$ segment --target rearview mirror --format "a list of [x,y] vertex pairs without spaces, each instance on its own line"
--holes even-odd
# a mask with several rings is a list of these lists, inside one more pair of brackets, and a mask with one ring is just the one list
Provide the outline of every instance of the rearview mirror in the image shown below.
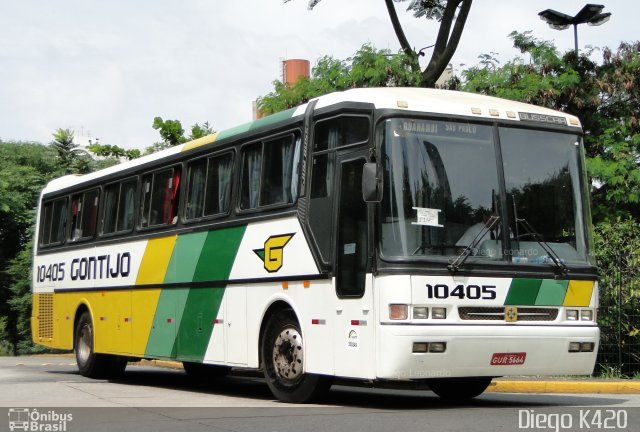
[[378,173],[377,164],[374,162],[370,162],[363,165],[362,182],[362,190],[363,200],[366,202],[380,202],[382,199],[382,181],[381,177]]

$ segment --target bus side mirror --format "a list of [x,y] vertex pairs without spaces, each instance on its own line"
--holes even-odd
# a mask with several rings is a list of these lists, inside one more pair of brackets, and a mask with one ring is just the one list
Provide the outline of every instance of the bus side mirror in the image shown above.
[[374,162],[370,162],[363,165],[362,182],[362,190],[363,200],[366,202],[380,202],[382,199],[382,183],[381,178],[378,174],[377,164]]

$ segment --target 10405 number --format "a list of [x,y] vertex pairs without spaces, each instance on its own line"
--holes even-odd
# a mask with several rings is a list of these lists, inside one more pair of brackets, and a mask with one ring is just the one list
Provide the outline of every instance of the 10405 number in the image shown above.
[[460,299],[465,299],[478,300],[476,299],[491,300],[496,299],[496,286],[490,285],[458,285],[452,288],[445,284],[426,284],[427,292],[427,297],[430,299],[446,299],[450,297],[456,297]]

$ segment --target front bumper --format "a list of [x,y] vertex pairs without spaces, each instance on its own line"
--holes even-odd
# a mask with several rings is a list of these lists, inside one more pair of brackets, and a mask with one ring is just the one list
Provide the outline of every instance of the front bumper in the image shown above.
[[[404,380],[471,376],[544,375],[583,375],[592,373],[596,359],[599,337],[599,329],[595,326],[580,326],[466,325],[406,325],[384,324],[379,327],[379,342],[377,350],[377,379]],[[522,364],[491,365],[492,359],[495,353],[526,353],[526,358]],[[447,342],[446,352],[441,353],[412,353],[414,342]],[[593,342],[595,347],[593,352],[569,352],[569,342]]]

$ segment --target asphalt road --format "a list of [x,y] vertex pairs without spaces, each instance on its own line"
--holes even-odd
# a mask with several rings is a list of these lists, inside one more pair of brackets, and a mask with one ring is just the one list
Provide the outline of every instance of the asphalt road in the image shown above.
[[195,431],[325,431],[374,432],[429,431],[608,430],[640,431],[640,395],[592,394],[487,393],[465,404],[446,404],[429,391],[410,391],[371,389],[333,386],[325,405],[290,405],[275,401],[263,381],[256,377],[236,375],[211,383],[191,381],[182,370],[134,365],[129,365],[124,376],[116,381],[92,380],[79,376],[72,357],[0,357],[0,408],[0,431],[10,430],[11,425],[17,430],[98,431]]

